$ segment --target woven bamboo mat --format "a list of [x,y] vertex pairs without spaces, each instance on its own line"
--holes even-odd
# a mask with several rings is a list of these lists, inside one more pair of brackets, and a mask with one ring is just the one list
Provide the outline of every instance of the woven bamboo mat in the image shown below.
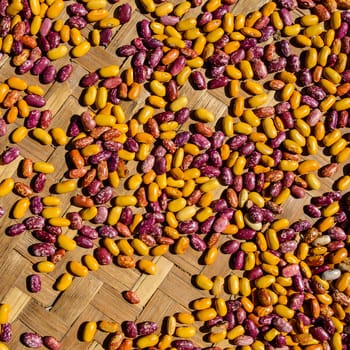
[[[153,259],[158,267],[158,272],[155,276],[143,275],[137,269],[126,270],[114,265],[105,266],[83,278],[75,278],[73,284],[62,294],[52,288],[57,277],[65,271],[68,260],[80,260],[87,251],[79,247],[58,264],[54,272],[50,274],[42,274],[42,290],[38,293],[29,293],[26,287],[26,277],[33,272],[33,263],[43,260],[29,255],[28,247],[36,241],[30,234],[13,238],[6,236],[3,230],[15,221],[6,215],[1,220],[0,251],[0,302],[11,304],[10,320],[13,326],[13,337],[9,346],[12,350],[24,349],[18,338],[23,332],[32,331],[44,335],[52,335],[62,341],[64,350],[73,349],[102,349],[106,335],[98,331],[93,343],[84,343],[78,339],[78,330],[84,321],[113,320],[121,323],[126,320],[162,322],[164,318],[177,312],[189,310],[189,304],[192,300],[210,294],[196,288],[192,283],[192,276],[201,273],[211,277],[218,275],[225,276],[232,272],[229,265],[228,256],[221,254],[212,266],[200,265],[200,254],[190,248],[182,255],[167,254]],[[73,76],[66,82],[43,85],[47,106],[52,110],[54,117],[51,127],[59,126],[66,130],[72,116],[80,114],[87,109],[79,104],[82,91],[79,82],[82,76],[103,66],[117,64],[121,66],[121,71],[130,66],[130,60],[116,56],[116,49],[122,45],[127,44],[136,36],[136,23],[145,18],[132,0],[133,12],[131,21],[117,29],[111,42],[107,48],[93,47],[86,56],[71,61],[74,67]],[[62,179],[67,169],[64,161],[66,149],[52,145],[44,146],[27,136],[20,146],[22,156],[8,166],[0,166],[0,179],[11,177],[22,182],[17,173],[19,162],[25,157],[36,160],[51,161],[57,170],[49,177],[48,185],[54,184]],[[187,82],[181,89],[181,95],[189,96],[189,108],[203,107],[213,111],[218,119],[229,113],[230,99],[225,96],[223,89],[207,91],[195,91]],[[303,213],[303,205],[309,202],[311,195],[317,195],[331,189],[334,179],[322,179],[322,189],[307,194],[306,198],[297,200],[291,198],[284,204],[285,214],[291,221],[306,217]],[[129,102],[122,101],[122,106],[128,118],[132,117],[144,104],[149,92],[144,88],[138,100]],[[240,0],[231,10],[235,13],[248,13],[264,4],[266,0],[254,1]],[[8,58],[4,57],[0,62],[0,81],[4,81],[9,77],[14,75],[14,69],[11,65]],[[130,289],[135,290],[142,300],[139,305],[131,305],[124,300],[121,293]],[[8,211],[19,197],[12,193],[1,199],[1,205]],[[79,209],[69,205],[71,194],[61,195],[63,213]],[[193,340],[200,348],[211,345],[203,341],[203,335],[199,331]],[[329,158],[322,153],[314,157],[323,165],[329,163]],[[14,124],[8,125],[9,134],[18,126],[23,125],[23,119],[18,119]],[[22,76],[29,83],[38,84],[37,78],[29,74]],[[0,141],[1,150],[11,145],[7,137],[2,137]],[[69,57],[54,63],[60,66],[69,62]],[[199,14],[200,8],[190,10],[189,16]],[[76,235],[74,231],[66,229],[65,233],[72,237]],[[121,2],[114,5],[109,5],[111,14]],[[217,345],[223,347],[230,345],[224,342]],[[342,170],[336,174],[335,178],[344,174]],[[222,237],[217,246],[228,238]],[[226,299],[230,297],[223,292],[222,296]],[[83,31],[86,36],[91,27]]]

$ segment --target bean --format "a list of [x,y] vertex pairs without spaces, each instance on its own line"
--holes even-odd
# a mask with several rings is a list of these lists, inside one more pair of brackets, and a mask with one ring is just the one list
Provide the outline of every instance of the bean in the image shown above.
[[26,332],[21,335],[21,340],[24,345],[31,348],[40,348],[43,344],[43,340],[41,336],[39,334],[35,333]]

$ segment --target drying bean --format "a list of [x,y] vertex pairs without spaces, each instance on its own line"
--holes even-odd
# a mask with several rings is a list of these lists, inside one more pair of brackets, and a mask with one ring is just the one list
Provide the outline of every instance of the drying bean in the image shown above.
[[33,274],[28,277],[28,288],[30,292],[35,293],[39,292],[41,289],[41,280],[40,275],[36,274]]
[[62,347],[62,345],[55,337],[51,336],[44,336],[43,339],[43,344],[50,350],[60,350]]
[[138,334],[138,329],[136,323],[132,321],[127,321],[123,324],[123,328],[126,336],[130,338],[136,338]]
[[10,341],[12,337],[12,327],[11,323],[8,322],[6,323],[1,324],[0,335],[0,339],[1,341],[6,343],[10,342]]
[[108,265],[112,263],[112,254],[105,248],[103,247],[99,247],[94,250],[94,255],[100,265]]
[[38,348],[42,347],[43,343],[43,339],[42,338],[39,334],[35,333],[26,332],[21,335],[21,340],[25,346],[32,348]]
[[20,155],[20,151],[18,147],[11,147],[9,148],[3,152],[1,159],[3,164],[8,164],[12,162]]

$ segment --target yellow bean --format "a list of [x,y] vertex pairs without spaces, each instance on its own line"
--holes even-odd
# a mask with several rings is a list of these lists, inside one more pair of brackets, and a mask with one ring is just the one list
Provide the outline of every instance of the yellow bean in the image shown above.
[[59,217],[61,213],[61,209],[58,207],[52,207],[48,208],[44,208],[41,214],[44,218],[49,219],[56,217]]
[[55,217],[48,219],[49,224],[53,226],[64,227],[66,227],[70,225],[70,220],[69,220],[65,218]]
[[56,48],[50,49],[47,53],[47,57],[51,60],[55,60],[59,59],[63,57],[68,53],[68,49],[65,45],[61,44]]
[[87,54],[91,47],[91,44],[87,41],[83,41],[83,42],[73,48],[71,51],[72,56],[78,58],[83,56],[86,54]]
[[214,319],[217,315],[217,313],[215,309],[213,308],[205,308],[207,309],[199,310],[196,313],[196,319],[199,321],[208,321]]
[[4,303],[0,305],[0,324],[3,324],[8,323],[9,319],[10,309],[11,311],[10,305],[6,303]]
[[94,339],[97,329],[97,323],[92,321],[84,323],[84,326],[82,334],[82,340],[85,342],[90,342]]
[[49,261],[41,261],[35,265],[35,268],[38,272],[43,273],[49,273],[53,271],[54,271],[56,265],[53,263]]
[[69,265],[69,269],[73,276],[84,277],[88,275],[88,268],[80,263],[76,261],[70,261]]
[[157,335],[154,333],[151,334],[146,336],[139,337],[136,342],[136,346],[141,349],[152,347],[156,345],[158,343],[159,339],[158,335]]
[[15,181],[11,178],[7,178],[3,180],[2,181],[0,184],[0,197],[6,196],[7,194],[11,192],[14,187]]
[[47,162],[39,161],[40,162],[35,162],[33,165],[33,170],[36,172],[47,173],[45,174],[53,173],[55,169],[53,165],[52,164]]
[[26,213],[29,207],[30,203],[30,202],[29,198],[22,198],[16,202],[12,210],[12,214],[15,219],[21,219]]
[[61,194],[70,192],[74,191],[77,187],[77,184],[75,180],[66,180],[56,184],[55,189],[56,193]]
[[59,291],[63,291],[67,289],[71,284],[73,280],[73,276],[69,273],[65,272],[67,273],[63,273],[58,279],[55,284],[55,289],[57,289]]
[[52,138],[50,134],[45,130],[41,128],[35,128],[32,132],[33,137],[38,141],[43,144],[46,145],[50,145],[52,142]]
[[175,335],[178,337],[183,338],[190,338],[196,335],[196,331],[195,327],[191,326],[184,326],[182,327],[177,327],[175,331]]
[[148,274],[152,275],[156,274],[157,270],[157,265],[153,262],[149,260],[145,259],[140,259],[138,262],[138,266],[141,271]]

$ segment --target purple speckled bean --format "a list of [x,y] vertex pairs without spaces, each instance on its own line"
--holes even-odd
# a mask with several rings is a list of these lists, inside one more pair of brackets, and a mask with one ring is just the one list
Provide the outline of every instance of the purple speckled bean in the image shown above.
[[30,248],[31,251],[34,256],[39,257],[45,257],[53,255],[55,252],[55,247],[52,243],[48,243],[44,242],[45,243],[39,243],[33,244]]
[[239,148],[239,153],[243,156],[247,156],[251,155],[254,151],[255,150],[255,146],[254,142],[248,141],[250,142],[245,143],[242,147]]
[[88,11],[83,4],[79,3],[73,3],[67,7],[68,12],[72,15],[80,16],[84,17],[83,16],[87,15]]
[[179,22],[180,18],[178,16],[168,15],[164,15],[166,16],[161,16],[159,19],[162,24],[166,26],[174,26]]
[[186,220],[188,221],[180,222],[178,228],[178,229],[180,233],[185,234],[192,234],[198,231],[198,222],[193,220]]
[[11,323],[8,322],[8,323],[1,324],[0,335],[0,341],[7,343],[10,342],[10,341],[12,337],[12,327]]
[[25,232],[26,228],[24,224],[22,223],[18,223],[10,226],[6,229],[6,234],[10,236],[16,236],[21,234]]
[[254,280],[264,275],[264,273],[261,267],[257,266],[252,269],[253,270],[248,271],[247,278],[251,279],[249,280]]
[[107,47],[108,45],[112,39],[113,35],[113,32],[111,28],[105,28],[100,31],[100,45]]
[[298,264],[290,264],[292,265],[288,265],[283,268],[282,269],[282,276],[285,277],[292,277],[300,273],[300,269]]
[[291,225],[291,228],[295,230],[297,232],[301,232],[307,230],[311,228],[311,223],[309,221],[305,220],[299,220]]
[[194,168],[198,168],[205,164],[209,159],[209,155],[207,153],[204,153],[200,154],[193,159],[191,166]]
[[207,246],[206,242],[198,235],[194,233],[195,234],[190,235],[190,241],[191,245],[194,249],[202,252],[206,250]]
[[[218,67],[212,66],[207,69],[206,73],[209,78],[217,78],[222,77],[225,72],[226,68],[225,66],[220,66]],[[210,83],[209,81],[208,84]]]
[[235,151],[236,150],[237,150],[246,143],[248,138],[247,137],[246,135],[241,134],[236,136],[235,136],[228,140],[228,144],[231,150]]
[[43,338],[43,342],[46,347],[50,350],[60,350],[62,348],[62,344],[55,338],[52,336],[44,336]]
[[287,8],[282,8],[279,12],[280,15],[282,20],[284,23],[284,25],[288,26],[292,25],[294,21],[293,20],[292,16],[290,12]]
[[252,68],[257,79],[263,79],[267,77],[268,72],[267,68],[264,62],[260,59],[255,59],[252,63]]
[[86,27],[87,26],[87,22],[83,17],[76,15],[71,17],[70,17],[67,22],[68,26],[72,28],[76,28],[80,30]]
[[300,70],[298,75],[299,81],[302,86],[307,86],[311,84],[312,84],[313,80],[312,75],[310,69],[306,68],[304,68]]
[[321,211],[318,207],[313,204],[310,204],[304,207],[306,208],[304,209],[306,214],[313,218],[317,218],[321,217],[322,214]]
[[29,59],[25,61],[21,66],[17,67],[16,72],[21,75],[26,73],[30,71],[33,67],[34,63]]
[[67,219],[71,220],[70,221],[70,223],[69,227],[72,229],[77,230],[81,229],[83,225],[83,221],[80,214],[77,212],[71,212],[67,214]]
[[34,94],[29,94],[25,96],[24,95],[24,100],[26,101],[29,106],[41,108],[41,107],[45,106],[46,102],[45,98],[41,96]]
[[117,7],[115,15],[116,18],[118,18],[121,24],[124,24],[130,21],[132,10],[131,5],[127,3],[126,3]]
[[194,350],[194,345],[192,341],[190,340],[176,340],[174,341],[173,341],[172,345],[175,349],[180,350]]
[[126,321],[123,325],[124,332],[127,337],[132,338],[132,339],[137,337],[138,333],[138,331],[136,323],[133,321]]
[[36,293],[40,291],[41,289],[41,278],[39,274],[33,274],[29,276],[28,277],[28,290],[33,293]]
[[298,310],[302,307],[304,300],[305,299],[304,294],[300,293],[294,293],[289,300],[289,307],[294,310]]
[[14,161],[20,154],[20,149],[17,147],[9,147],[8,149],[4,151],[2,155],[1,160],[3,164],[8,164]]
[[305,104],[311,107],[312,108],[317,108],[319,104],[319,102],[315,99],[312,97],[307,95],[303,95],[301,99],[301,103],[304,104]]
[[294,252],[297,248],[297,242],[295,241],[289,241],[281,244],[280,245],[279,251],[284,254],[288,252]]
[[209,22],[213,19],[213,15],[212,12],[207,11],[202,13],[201,13],[199,17],[197,23],[199,27],[203,26]]
[[230,59],[230,63],[233,64],[233,65],[238,63],[244,59],[246,54],[245,53],[244,49],[241,49],[241,48],[231,54]]
[[107,265],[111,264],[113,259],[112,255],[106,248],[102,247],[99,247],[94,250],[94,255],[96,259],[100,265]]
[[233,181],[233,174],[231,169],[227,167],[222,167],[221,169],[220,180],[223,185],[226,186],[232,185]]
[[92,248],[94,244],[93,245],[93,241],[89,238],[84,236],[78,236],[73,239],[76,241],[77,245],[83,248],[88,249]]
[[42,338],[39,334],[35,333],[26,332],[21,335],[21,340],[24,345],[30,348],[38,348],[42,347],[43,343],[43,339]]
[[292,326],[289,322],[284,319],[280,317],[275,317],[272,322],[273,326],[278,330],[281,332],[289,333],[293,331],[293,327]]
[[34,110],[30,111],[29,115],[26,119],[25,122],[25,126],[29,129],[35,128],[38,124],[41,116],[41,112],[38,110]]
[[150,21],[146,19],[142,19],[138,24],[138,32],[141,38],[151,38],[152,36],[152,32],[150,28]]
[[[53,82],[56,79],[57,73],[56,67],[52,65],[47,66],[41,75],[41,79],[44,84],[48,84]],[[36,104],[34,107],[41,107]]]
[[99,163],[100,161],[107,160],[111,157],[112,153],[111,151],[105,150],[106,151],[102,151],[95,155],[90,156],[88,160],[89,162],[90,163],[95,165]]
[[222,76],[217,78],[216,78],[212,80],[208,81],[207,86],[208,89],[215,89],[219,88],[224,87],[227,85],[229,81],[227,77],[226,76]]
[[245,255],[246,254],[242,251],[238,251],[232,255],[232,265],[235,270],[242,270],[244,265]]
[[[79,234],[93,240],[98,238],[98,233],[96,229],[92,227],[85,225],[83,225],[79,230]],[[115,235],[110,238],[117,236]],[[117,234],[116,230],[115,233]],[[102,237],[104,236],[102,235],[101,235]],[[102,229],[101,227],[100,230]],[[103,227],[105,227],[104,225]]]
[[211,138],[211,148],[212,148],[216,149],[221,147],[224,144],[225,140],[225,136],[223,132],[221,131],[215,131]]
[[[279,71],[281,71],[285,69],[287,65],[287,59],[284,57],[280,57],[274,60],[270,62],[269,61],[267,67],[268,73],[275,73]],[[287,57],[290,58],[291,56]]]
[[[130,207],[126,207],[124,208],[123,208],[119,221],[124,224],[126,225],[130,225],[132,223],[133,217],[133,213],[131,208]],[[152,216],[155,220],[155,222],[162,222],[164,221],[164,217],[162,221],[157,221],[158,218],[159,220],[159,216],[152,214]]]
[[163,56],[163,52],[162,48],[158,47],[157,48],[153,50],[153,51],[148,57],[147,61],[150,67],[153,68],[154,68],[158,65],[161,60]]
[[43,208],[43,203],[42,205],[41,197],[37,196],[35,196],[30,199],[30,211],[35,215],[36,215],[40,214]]
[[179,124],[183,124],[189,119],[190,115],[190,111],[189,108],[185,107],[186,108],[182,108],[180,111],[176,112],[175,117],[175,122],[176,120]]
[[238,324],[243,324],[243,323],[246,319],[247,318],[247,314],[244,308],[242,307],[238,307],[236,311],[236,314],[235,314],[237,321]]
[[218,177],[220,174],[220,169],[219,169],[216,167],[208,165],[205,165],[200,167],[201,175],[211,177]]
[[260,37],[259,42],[264,42],[271,38],[275,33],[276,32],[275,28],[271,25],[268,25],[262,29],[261,32],[262,36]]
[[229,221],[225,216],[221,215],[220,217],[216,219],[213,225],[213,230],[220,233],[224,231],[227,227],[229,225]]
[[57,81],[59,82],[63,82],[67,80],[68,80],[71,75],[73,71],[73,65],[71,64],[67,64],[60,68],[60,69],[57,74]]
[[45,224],[45,220],[43,217],[39,216],[31,216],[33,217],[28,217],[24,222],[26,229],[29,230],[41,229],[43,228]]
[[237,239],[247,240],[250,240],[254,238],[256,234],[256,231],[252,229],[248,228],[243,228],[242,230],[241,228],[235,236]]
[[44,188],[46,183],[47,178],[46,174],[42,173],[38,173],[33,179],[32,183],[32,187],[33,191],[37,193],[41,192]]
[[258,336],[259,332],[259,330],[257,326],[255,324],[251,319],[246,319],[243,323],[244,328],[249,336],[253,337],[254,339]]
[[230,240],[226,242],[221,246],[221,251],[225,254],[233,254],[237,252],[239,250],[240,246],[240,242],[236,240]]
[[98,208],[97,206],[97,213],[95,217],[92,219],[93,223],[97,224],[101,224],[105,222],[106,222],[108,215],[108,211],[107,207],[103,206],[99,206]]
[[4,119],[2,118],[0,118],[0,137],[5,136],[7,132],[7,125]]
[[200,232],[204,234],[208,234],[210,231],[215,220],[215,215],[213,215],[203,222],[200,227]]
[[108,225],[104,225],[104,226],[99,227],[98,232],[99,236],[105,238],[103,237],[113,238],[117,236],[118,235],[118,231],[112,226]]
[[113,196],[113,188],[109,186],[102,188],[94,197],[94,202],[97,204],[103,204],[108,202]]
[[139,335],[144,336],[151,334],[157,331],[158,327],[158,326],[156,322],[146,321],[137,324],[137,330]]
[[316,339],[320,341],[326,341],[330,339],[330,338],[326,330],[319,326],[315,327],[311,327],[310,329],[310,332],[313,336]]
[[256,177],[254,172],[253,171],[249,171],[243,174],[243,187],[249,191],[253,191],[255,189],[256,183]]
[[166,171],[166,159],[163,157],[156,157],[155,159],[154,166],[153,168],[157,175],[160,175],[165,173]]

